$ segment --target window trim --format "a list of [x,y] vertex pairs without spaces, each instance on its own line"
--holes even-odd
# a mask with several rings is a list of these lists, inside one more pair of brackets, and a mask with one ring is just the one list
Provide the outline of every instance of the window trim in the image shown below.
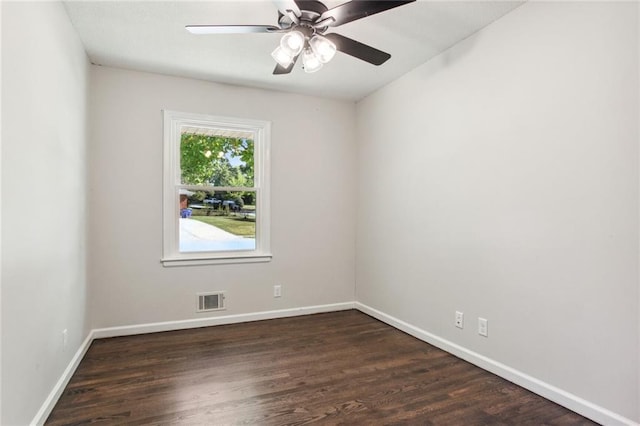
[[[264,262],[270,261],[272,257],[270,250],[270,133],[271,123],[267,121],[163,110],[163,250],[161,260],[163,266],[190,266],[204,264],[218,264]],[[183,126],[223,129],[254,132],[254,186],[256,194],[256,249],[243,251],[195,252],[179,252],[179,208],[179,200],[178,187],[194,190],[203,187],[196,185],[185,185],[181,184],[180,159],[180,150],[181,130]],[[206,188],[224,189],[224,188],[211,186]]]

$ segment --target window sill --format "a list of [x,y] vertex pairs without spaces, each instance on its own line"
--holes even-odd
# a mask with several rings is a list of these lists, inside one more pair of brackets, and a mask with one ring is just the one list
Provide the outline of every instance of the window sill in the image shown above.
[[261,254],[259,255],[253,254],[251,255],[242,255],[223,257],[196,257],[164,258],[160,260],[164,267],[189,266],[224,264],[258,263],[270,262],[272,258],[272,254]]

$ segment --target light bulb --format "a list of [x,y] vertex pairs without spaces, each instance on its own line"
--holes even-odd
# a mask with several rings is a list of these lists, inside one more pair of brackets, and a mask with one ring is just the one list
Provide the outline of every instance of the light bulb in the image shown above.
[[309,42],[311,48],[317,57],[320,62],[325,63],[329,62],[333,58],[335,54],[337,49],[335,44],[326,38],[319,35],[315,35]]
[[323,64],[315,54],[309,49],[305,49],[302,57],[304,70],[308,73],[312,73],[317,71],[322,68]]
[[299,54],[302,50],[304,46],[305,42],[305,36],[301,32],[297,31],[290,31],[283,36],[280,42],[280,46],[291,56],[293,57]]
[[293,62],[293,56],[291,55],[280,46],[278,46],[271,54],[275,61],[283,67],[286,68]]

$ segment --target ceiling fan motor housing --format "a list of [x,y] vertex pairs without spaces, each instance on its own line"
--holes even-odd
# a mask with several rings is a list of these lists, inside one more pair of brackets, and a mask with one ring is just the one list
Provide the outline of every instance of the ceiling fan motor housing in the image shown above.
[[296,16],[293,11],[287,9],[287,15],[279,11],[278,16],[278,24],[282,29],[291,30],[296,30],[301,32],[308,38],[316,33],[323,34],[329,27],[323,24],[328,20],[323,20],[319,22],[320,17],[329,10],[323,3],[316,1],[297,2],[300,7],[300,16]]

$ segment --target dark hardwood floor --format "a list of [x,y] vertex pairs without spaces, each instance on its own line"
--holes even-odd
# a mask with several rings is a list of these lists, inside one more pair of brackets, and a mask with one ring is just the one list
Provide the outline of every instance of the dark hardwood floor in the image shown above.
[[94,341],[47,421],[49,425],[109,424],[262,425],[296,425],[310,423],[360,425],[396,424],[441,425],[590,425],[594,423],[564,408],[357,311],[338,312],[231,325],[98,340]]

